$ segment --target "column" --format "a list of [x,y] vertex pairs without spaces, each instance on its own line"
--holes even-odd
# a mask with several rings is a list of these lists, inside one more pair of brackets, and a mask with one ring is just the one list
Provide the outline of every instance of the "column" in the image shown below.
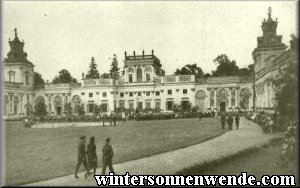
[[[208,95],[207,93],[208,98],[207,96],[204,101],[205,105],[205,109],[207,109],[207,105],[209,109],[210,107],[210,99],[211,101],[210,94],[210,90],[212,89],[208,88],[207,87]],[[206,104],[208,103],[208,105]],[[208,102],[207,101],[208,99]]]
[[229,90],[229,100],[228,107],[231,107],[232,109],[232,102],[231,104],[232,94],[232,88],[229,88],[228,92]]
[[65,112],[65,104],[66,102],[65,97],[65,93],[63,93],[62,96],[62,104],[63,102],[62,107],[62,113]]
[[13,102],[12,99],[13,101],[13,96],[14,94],[13,93],[9,93],[9,113],[12,114],[13,110]]
[[35,101],[35,94],[32,94],[32,105],[34,111]]
[[51,101],[50,99],[51,105],[51,112],[55,113],[54,112],[54,107],[55,109],[54,102],[54,96],[55,95],[51,94]]
[[239,94],[240,96],[239,88],[236,88],[236,107],[240,107]]
[[20,100],[20,113],[23,113],[23,98],[24,94],[19,94]]
[[214,88],[214,108],[217,108],[217,88]]

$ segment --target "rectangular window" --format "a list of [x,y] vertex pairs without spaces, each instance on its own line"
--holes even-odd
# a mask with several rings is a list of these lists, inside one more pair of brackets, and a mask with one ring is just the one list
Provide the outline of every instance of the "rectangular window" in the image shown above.
[[150,109],[151,107],[151,101],[146,101],[146,104],[145,105],[147,109]]
[[160,109],[161,107],[161,101],[160,100],[156,100],[155,103],[155,107],[156,109]]
[[133,97],[133,92],[130,92],[129,95],[131,97]]
[[122,91],[120,94],[120,97],[124,97],[124,93]]
[[105,92],[103,92],[102,96],[105,97],[107,96],[107,93]]
[[168,90],[168,95],[172,95],[172,90]]
[[146,82],[150,82],[151,81],[150,76],[150,74],[148,72],[146,75]]
[[134,102],[133,101],[129,101],[129,109],[132,109],[130,110],[134,109]]
[[81,95],[85,95],[84,91],[83,93],[82,91]]
[[150,92],[146,92],[146,96],[150,96]]
[[94,111],[94,104],[88,104],[88,113],[93,113]]
[[90,98],[93,97],[93,93],[89,93],[89,96]]
[[141,92],[138,92],[138,96],[141,96]]
[[183,89],[183,94],[187,94],[187,89]]
[[120,109],[124,109],[125,107],[125,101],[123,100],[121,101],[119,101],[119,107]]
[[132,83],[133,81],[133,79],[132,74],[129,74],[129,83]]
[[158,91],[156,91],[156,96],[160,96],[160,92]]

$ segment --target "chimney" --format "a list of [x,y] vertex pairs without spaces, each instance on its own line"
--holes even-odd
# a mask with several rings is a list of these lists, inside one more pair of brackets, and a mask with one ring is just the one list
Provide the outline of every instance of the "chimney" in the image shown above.
[[142,53],[144,59],[144,49],[142,52]]
[[133,51],[134,59],[135,57],[135,51]]
[[126,50],[124,54],[125,54],[125,60],[127,56],[127,54]]
[[154,55],[154,50],[152,48],[152,55]]

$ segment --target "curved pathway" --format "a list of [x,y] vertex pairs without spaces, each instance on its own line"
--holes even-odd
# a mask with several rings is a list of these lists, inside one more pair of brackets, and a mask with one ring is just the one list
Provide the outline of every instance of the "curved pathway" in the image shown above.
[[[222,158],[226,156],[232,155],[240,151],[253,147],[259,147],[266,143],[268,143],[272,138],[280,136],[279,134],[263,134],[261,128],[254,123],[243,118],[241,118],[239,130],[228,131],[220,136],[201,143],[199,144],[176,150],[156,155],[114,165],[114,168],[117,174],[124,175],[127,171],[131,175],[158,175],[174,174],[181,169],[205,162]],[[75,179],[74,174],[66,176],[29,184],[29,186],[44,186],[48,185],[57,186],[97,186],[93,176],[89,177],[88,179],[84,179],[84,172],[79,173],[80,179]],[[101,174],[101,168],[98,168],[96,174]]]

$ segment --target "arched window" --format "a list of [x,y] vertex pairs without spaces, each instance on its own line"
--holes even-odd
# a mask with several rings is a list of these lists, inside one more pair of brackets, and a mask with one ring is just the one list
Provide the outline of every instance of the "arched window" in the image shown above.
[[15,71],[12,71],[12,70],[8,72],[9,76],[9,82],[15,82]]
[[4,110],[3,108],[4,115],[8,115],[9,105],[9,99],[7,95],[5,95],[4,98]]
[[137,82],[142,82],[142,69],[141,68],[137,68]]
[[18,114],[18,110],[19,98],[16,96],[14,96],[14,102],[13,100],[14,104],[14,112],[13,110],[15,116],[16,115]]
[[27,72],[29,71],[25,72],[25,84],[28,85],[29,85],[29,72]]

